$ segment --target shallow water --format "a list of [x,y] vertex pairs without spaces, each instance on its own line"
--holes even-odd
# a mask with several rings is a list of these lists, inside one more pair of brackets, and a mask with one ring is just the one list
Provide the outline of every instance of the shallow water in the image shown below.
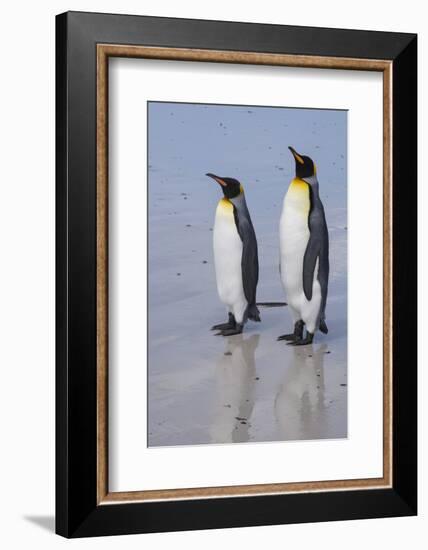
[[[346,255],[347,249],[346,192],[346,113],[337,111],[199,106],[151,103],[149,114],[149,285],[148,442],[149,446],[336,438],[347,437],[347,352]],[[238,179],[243,183],[259,246],[260,276],[257,301],[285,301],[278,271],[278,226],[283,196],[293,175],[294,164],[286,145],[293,145],[300,153],[310,155],[317,163],[321,197],[325,207],[330,238],[330,279],[327,312],[328,335],[316,334],[313,345],[296,348],[276,341],[277,336],[293,329],[287,307],[261,308],[262,323],[247,322],[243,334],[227,338],[215,336],[209,327],[226,319],[226,313],[217,296],[212,251],[212,227],[216,204],[220,197],[220,187],[203,175],[209,171]]]

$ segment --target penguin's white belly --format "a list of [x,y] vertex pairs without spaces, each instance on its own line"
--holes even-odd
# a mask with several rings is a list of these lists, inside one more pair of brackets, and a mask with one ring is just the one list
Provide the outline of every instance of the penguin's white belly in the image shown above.
[[217,287],[219,298],[235,316],[237,322],[241,323],[247,304],[243,288],[241,264],[243,246],[235,224],[232,204],[223,198],[219,203],[216,212],[213,234],[214,256]]
[[315,267],[311,300],[307,301],[303,288],[303,261],[310,235],[308,224],[309,208],[309,193],[305,194],[305,189],[301,189],[300,186],[292,183],[284,201],[280,224],[280,250],[281,280],[295,321],[302,319],[306,323],[308,331],[313,333],[317,327],[319,311],[321,302],[321,288],[317,278],[318,274],[318,261]]

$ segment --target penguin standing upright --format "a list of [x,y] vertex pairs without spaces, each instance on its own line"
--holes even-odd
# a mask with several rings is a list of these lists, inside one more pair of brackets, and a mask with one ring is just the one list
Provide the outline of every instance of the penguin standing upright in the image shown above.
[[257,242],[255,233],[246,202],[242,185],[235,179],[227,177],[221,177],[208,173],[207,175],[220,184],[224,197],[219,201],[216,211],[213,235],[214,256],[217,288],[220,299],[226,306],[228,313],[228,322],[213,326],[211,330],[219,330],[218,335],[228,336],[242,333],[243,327],[247,320],[260,321],[259,311],[256,305],[256,291],[259,271]]
[[[319,196],[319,189],[315,164],[309,157],[300,155],[290,146],[289,148],[294,157],[296,166],[296,176],[291,182],[284,199],[280,223],[280,267],[281,279],[288,301],[294,324],[294,332],[280,336],[277,340],[288,340],[291,345],[301,345],[310,344],[317,329],[324,333],[328,332],[325,320],[325,311],[327,298],[329,269],[329,238],[323,205]],[[306,326],[306,334],[303,338],[304,326]]]

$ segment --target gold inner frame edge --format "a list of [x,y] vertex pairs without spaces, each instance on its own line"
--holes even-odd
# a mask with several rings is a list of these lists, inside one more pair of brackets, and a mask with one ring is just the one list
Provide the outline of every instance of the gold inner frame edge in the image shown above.
[[[106,505],[111,503],[234,497],[257,495],[384,488],[392,486],[392,415],[393,411],[392,396],[392,130],[392,62],[383,60],[279,54],[233,51],[121,45],[117,44],[97,44],[97,92],[96,96],[97,122],[97,170],[96,183],[97,211],[96,215],[97,231],[96,253],[97,257],[97,420],[97,505]],[[280,66],[293,67],[377,71],[383,73],[383,477],[377,478],[263,484],[232,486],[157,490],[143,490],[124,492],[109,492],[108,485],[108,61],[109,57],[120,57]]]

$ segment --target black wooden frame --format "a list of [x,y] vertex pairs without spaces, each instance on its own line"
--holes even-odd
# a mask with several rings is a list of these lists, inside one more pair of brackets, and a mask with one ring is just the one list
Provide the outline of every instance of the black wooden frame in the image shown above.
[[[417,36],[409,34],[147,17],[70,12],[56,16],[56,158],[56,237],[57,241],[56,286],[57,307],[56,312],[56,532],[64,536],[73,537],[261,525],[415,515],[417,508],[417,353],[416,349],[417,297],[416,231],[417,199]],[[96,43],[159,46],[388,60],[393,61],[393,404],[393,488],[155,502],[97,505],[96,356]]]

